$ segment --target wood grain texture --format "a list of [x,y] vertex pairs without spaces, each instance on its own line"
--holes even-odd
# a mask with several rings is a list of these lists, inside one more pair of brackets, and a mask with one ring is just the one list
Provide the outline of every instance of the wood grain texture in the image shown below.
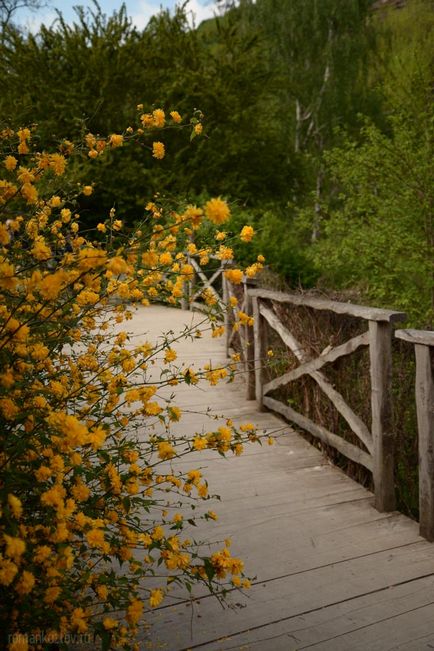
[[434,391],[433,368],[433,350],[428,346],[417,343],[415,347],[416,363],[416,380],[415,384],[418,430],[419,460],[419,497],[420,519],[420,534],[430,541],[434,541]]
[[[309,370],[308,373],[317,383],[325,394],[331,401],[337,410],[347,422],[354,434],[356,434],[366,447],[370,453],[373,449],[373,442],[371,433],[365,424],[346,402],[342,395],[334,388],[321,371],[317,370]],[[304,366],[298,368],[306,367],[310,364],[316,362],[316,360],[311,360],[310,356],[298,341],[280,321],[275,313],[269,308],[261,304],[259,308],[259,312],[267,322],[280,336],[284,342]],[[356,345],[366,345],[366,337],[364,333],[354,341],[350,347]],[[262,392],[263,397],[276,386],[271,382],[264,385]],[[337,436],[338,442],[343,440]],[[308,430],[313,433],[312,429]]]
[[399,339],[412,343],[416,344],[420,344],[428,346],[434,346],[434,331],[426,331],[410,329],[401,329],[395,331],[394,336]]
[[393,322],[406,321],[406,314],[402,312],[386,310],[340,302],[326,300],[301,294],[291,294],[261,289],[253,289],[248,291],[252,297],[267,299],[282,303],[289,303],[294,305],[310,307],[321,310],[326,310],[341,314],[353,316],[367,320]]
[[[232,536],[232,553],[244,558],[247,575],[255,577],[252,589],[244,594],[234,591],[228,595],[234,609],[223,610],[216,600],[200,591],[195,592],[196,600],[174,588],[162,605],[147,614],[139,643],[139,649],[223,651],[299,651],[310,648],[322,651],[392,651],[428,651],[434,644],[434,545],[418,537],[418,524],[397,513],[380,513],[372,507],[373,495],[327,462],[319,451],[311,446],[272,412],[257,412],[255,403],[245,400],[245,385],[241,374],[233,384],[222,384],[212,387],[202,381],[196,386],[177,386],[175,402],[183,410],[184,416],[179,423],[173,423],[175,433],[184,434],[213,429],[230,417],[236,422],[256,422],[262,431],[278,433],[275,446],[248,446],[243,456],[223,458],[211,449],[173,462],[176,468],[201,468],[209,482],[210,492],[222,495],[222,502],[204,502],[203,510],[214,509],[220,518],[215,522],[204,522],[187,534],[199,539],[221,541]],[[156,341],[163,331],[181,332],[185,324],[195,327],[203,318],[202,314],[153,306],[140,308],[128,326],[133,331],[132,346],[143,340]],[[225,342],[209,335],[194,341],[180,340],[176,346],[179,362],[197,367],[211,360],[214,366],[225,362]],[[167,387],[160,397],[164,400],[172,389]],[[162,586],[163,577],[155,577],[154,581]]]
[[334,434],[296,411],[287,405],[285,405],[281,402],[268,397],[263,397],[263,404],[272,410],[285,416],[290,422],[294,423],[315,436],[328,445],[330,445],[350,459],[362,465],[372,472],[373,469],[373,462],[371,456],[359,448],[340,437]]
[[392,414],[392,392],[391,388],[392,370],[392,353],[391,346],[392,332],[390,323],[370,321],[369,325],[370,337],[371,410],[372,414],[372,424],[371,428],[374,444],[373,454],[374,464],[373,474],[375,490],[375,500],[376,508],[381,511],[391,511],[395,509],[396,503],[394,484],[394,438]]

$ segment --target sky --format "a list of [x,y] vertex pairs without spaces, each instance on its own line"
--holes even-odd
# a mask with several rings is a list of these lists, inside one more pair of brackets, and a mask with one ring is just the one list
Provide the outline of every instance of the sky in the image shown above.
[[[21,10],[14,15],[15,22],[35,32],[41,23],[50,24],[56,17],[55,9],[59,9],[67,22],[72,22],[75,15],[72,7],[79,5],[87,6],[92,5],[91,0],[44,0],[47,7],[37,11]],[[137,29],[144,29],[151,16],[159,12],[161,8],[167,9],[174,9],[177,0],[125,0],[127,11]],[[217,12],[214,0],[189,0],[187,7],[191,24],[194,18],[195,25],[199,25],[201,21],[213,17]],[[110,15],[122,5],[122,0],[98,0],[103,12]]]

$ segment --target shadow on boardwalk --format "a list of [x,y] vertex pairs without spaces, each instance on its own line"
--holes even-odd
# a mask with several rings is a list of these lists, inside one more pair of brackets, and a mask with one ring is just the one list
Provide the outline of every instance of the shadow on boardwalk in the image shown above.
[[[165,602],[149,616],[149,637],[142,640],[141,647],[171,651],[194,649],[218,650],[291,651],[306,649],[337,651],[382,651],[393,649],[416,651],[434,648],[434,546],[419,537],[417,524],[399,513],[381,514],[373,508],[371,494],[325,461],[321,454],[273,414],[257,412],[255,402],[245,400],[243,383],[241,378],[233,384],[179,388],[176,392],[176,404],[186,411],[201,412],[210,407],[214,413],[239,422],[255,422],[262,430],[283,432],[274,447],[251,445],[241,457],[224,459],[212,452],[201,453],[200,464],[210,485],[210,492],[219,494],[223,501],[215,506],[220,520],[199,531],[195,537],[213,540],[233,539],[232,553],[243,557],[247,574],[256,577],[250,590],[244,594],[234,591],[229,597],[230,608],[223,610],[215,598],[201,595],[193,602],[187,598]],[[170,308],[152,307],[138,312],[128,328],[151,341],[167,330],[181,331],[184,324],[200,316]],[[225,363],[223,341],[209,337],[176,345],[180,360],[192,366],[209,361]],[[187,412],[178,427],[190,431],[211,429],[207,417]]]

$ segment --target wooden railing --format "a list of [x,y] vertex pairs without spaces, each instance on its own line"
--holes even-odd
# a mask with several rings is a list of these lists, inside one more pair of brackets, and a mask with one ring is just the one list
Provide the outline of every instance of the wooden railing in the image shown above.
[[[240,324],[236,314],[240,311],[252,316],[253,313],[252,300],[249,290],[256,288],[256,281],[245,276],[242,285],[237,292],[235,288],[230,281],[223,276],[223,293],[225,297],[227,309],[225,315],[226,354],[229,358],[230,350],[232,348],[239,352],[246,379],[247,397],[248,400],[254,400],[256,396],[255,387],[255,353],[253,328],[247,325]],[[237,302],[236,306],[232,306],[230,302],[232,298],[236,298]]]
[[[380,511],[395,510],[392,411],[391,384],[392,363],[391,342],[394,322],[405,320],[405,313],[372,308],[299,295],[255,289],[247,291],[252,300],[252,311],[254,319],[254,346],[256,399],[260,409],[267,408],[279,413],[325,443],[333,447],[350,459],[361,464],[372,472],[375,490],[375,506]],[[281,321],[273,308],[275,304],[311,307],[315,310],[326,310],[339,314],[357,317],[367,322],[368,327],[365,332],[336,347],[328,349],[316,357],[312,357],[309,353]],[[313,379],[347,423],[350,429],[362,443],[365,449],[347,441],[298,412],[288,405],[269,396],[272,391],[293,382],[306,375]],[[362,346],[369,346],[371,390],[371,407],[372,419],[369,426],[355,413],[325,375],[322,370],[326,365],[352,353]],[[264,381],[267,355],[266,330],[267,324],[278,334],[286,346],[297,358],[299,365],[293,370],[268,382]]]
[[434,541],[434,376],[434,331],[409,330],[396,330],[395,337],[414,344],[416,363],[416,373],[415,388],[418,428],[419,474],[419,511],[420,533],[430,541]]
[[[184,296],[181,302],[181,307],[186,310],[201,309],[204,307],[204,302],[200,302],[198,299],[202,298],[203,292],[207,289],[213,294],[222,311],[226,311],[227,299],[225,292],[226,284],[223,279],[223,273],[229,261],[222,260],[214,255],[208,255],[209,259],[216,262],[216,268],[211,271],[210,275],[206,274],[205,270],[196,259],[198,256],[187,254],[187,261],[193,268],[193,278],[187,282]],[[214,287],[218,280],[220,283],[220,289]]]
[[[380,511],[395,510],[393,409],[391,384],[392,376],[392,337],[415,344],[416,372],[415,389],[418,425],[420,534],[428,540],[434,541],[434,331],[394,330],[394,323],[405,321],[405,313],[333,301],[304,295],[278,292],[255,288],[255,282],[245,278],[242,289],[235,289],[224,276],[225,262],[208,278],[197,264],[193,265],[202,284],[200,290],[192,291],[193,300],[206,287],[212,287],[215,280],[222,276],[219,303],[225,308],[226,342],[227,356],[234,345],[240,354],[246,377],[247,399],[256,399],[259,410],[269,409],[280,414],[326,444],[372,472],[376,507]],[[334,347],[329,346],[318,355],[313,355],[296,337],[276,311],[276,305],[299,306],[361,319],[367,326],[365,331]],[[361,445],[355,445],[295,410],[290,405],[270,396],[273,391],[287,386],[306,376],[310,377],[333,404]],[[352,354],[362,347],[369,348],[371,419],[369,423],[363,421],[324,374],[327,365]],[[266,376],[268,364],[267,351],[267,328],[272,329],[298,361],[297,367],[269,381]],[[233,329],[239,309],[254,318],[254,328],[238,325]],[[230,307],[231,296],[236,296],[238,303],[236,307]],[[190,299],[190,307],[196,307],[195,301]]]

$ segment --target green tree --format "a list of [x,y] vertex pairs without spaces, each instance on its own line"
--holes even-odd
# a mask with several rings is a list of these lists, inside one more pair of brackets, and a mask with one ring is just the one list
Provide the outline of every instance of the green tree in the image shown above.
[[279,104],[287,120],[282,126],[282,135],[285,139],[288,155],[295,154],[301,171],[299,188],[295,195],[298,202],[303,201],[306,185],[313,181],[315,185],[315,209],[316,219],[312,226],[312,239],[316,239],[319,233],[320,217],[319,203],[324,191],[324,172],[321,156],[324,149],[335,143],[335,127],[357,128],[357,113],[366,110],[372,111],[372,100],[366,80],[367,55],[373,44],[368,18],[370,0],[258,0],[252,12],[254,17],[262,25],[268,37],[269,49],[269,66],[278,66],[280,82]]
[[389,118],[384,129],[369,125],[364,127],[358,139],[347,138],[343,145],[330,151],[325,157],[334,190],[321,207],[327,218],[324,228],[324,238],[313,248],[313,255],[325,281],[329,286],[358,287],[367,299],[377,304],[406,310],[414,324],[421,326],[432,325],[434,313],[434,174],[432,163],[434,150],[434,112],[432,100],[434,49],[432,34],[434,27],[434,3],[412,2],[402,11],[391,11],[378,22],[377,28],[383,38],[383,46],[374,71],[382,85]]

